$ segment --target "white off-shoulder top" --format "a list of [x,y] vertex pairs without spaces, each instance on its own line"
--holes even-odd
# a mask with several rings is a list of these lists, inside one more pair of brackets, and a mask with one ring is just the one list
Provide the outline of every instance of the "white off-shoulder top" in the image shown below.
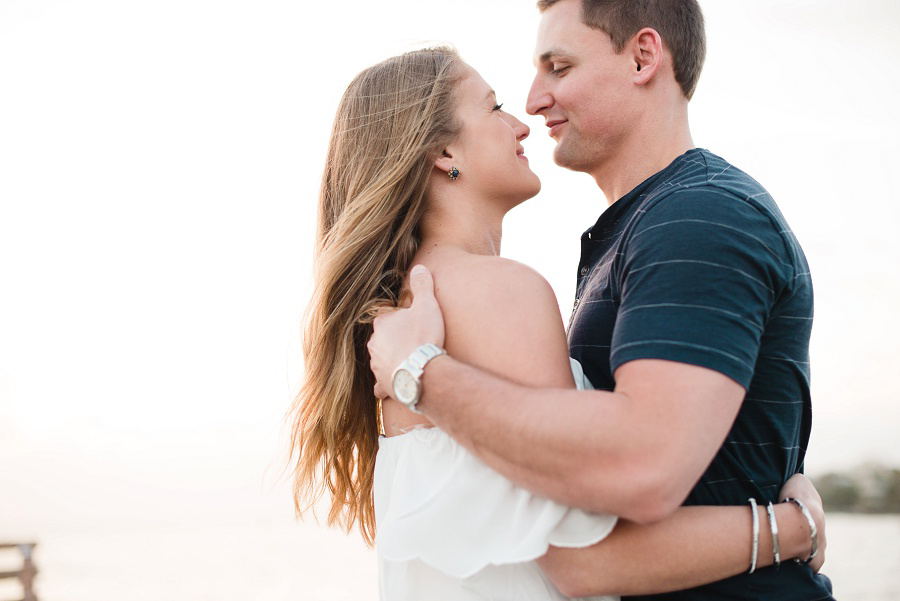
[[[438,428],[420,428],[398,436],[380,438],[375,470],[374,488],[380,597],[384,601],[462,601],[477,600],[554,601],[566,599],[543,574],[535,560],[545,554],[549,546],[584,547],[600,541],[611,532],[618,518],[575,509],[535,495],[495,472]],[[571,361],[578,388],[591,388],[579,364]],[[616,601],[617,597],[590,597],[594,601]]]

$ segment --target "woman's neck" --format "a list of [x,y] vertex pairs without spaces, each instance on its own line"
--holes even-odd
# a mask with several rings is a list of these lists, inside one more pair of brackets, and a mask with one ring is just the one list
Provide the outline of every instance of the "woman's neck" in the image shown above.
[[458,199],[460,202],[453,202],[454,199],[433,199],[431,205],[420,223],[421,243],[419,247],[423,250],[435,247],[454,247],[471,254],[499,256],[502,236],[502,221],[505,211],[498,210],[495,203]]

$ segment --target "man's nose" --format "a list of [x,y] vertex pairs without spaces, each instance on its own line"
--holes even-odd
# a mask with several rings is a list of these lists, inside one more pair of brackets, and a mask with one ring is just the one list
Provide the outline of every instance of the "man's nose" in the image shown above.
[[531,115],[539,115],[544,110],[548,109],[552,104],[552,97],[549,92],[543,84],[540,73],[535,76],[526,101],[526,112]]

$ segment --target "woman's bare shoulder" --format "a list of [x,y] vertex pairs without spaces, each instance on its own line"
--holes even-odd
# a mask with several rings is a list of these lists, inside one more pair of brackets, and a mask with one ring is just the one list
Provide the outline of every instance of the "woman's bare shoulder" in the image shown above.
[[529,266],[510,259],[494,256],[484,256],[462,253],[443,256],[427,265],[434,275],[436,295],[442,306],[446,303],[461,303],[467,305],[474,301],[487,302],[501,302],[511,300],[521,295],[531,298],[537,295],[546,299],[548,294],[553,295],[552,287],[541,274]]
[[571,382],[564,328],[555,293],[546,279],[533,269],[521,263],[500,257],[467,255],[448,255],[427,265],[434,275],[436,296],[444,315],[446,335],[445,344],[449,353],[459,359],[484,368],[524,384],[570,386]]

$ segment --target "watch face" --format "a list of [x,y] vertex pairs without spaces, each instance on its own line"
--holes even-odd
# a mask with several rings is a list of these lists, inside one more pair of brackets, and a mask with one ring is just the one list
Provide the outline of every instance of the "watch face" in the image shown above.
[[411,404],[417,400],[418,388],[418,383],[411,373],[405,369],[398,369],[394,375],[393,380],[393,388],[397,400],[407,405]]

